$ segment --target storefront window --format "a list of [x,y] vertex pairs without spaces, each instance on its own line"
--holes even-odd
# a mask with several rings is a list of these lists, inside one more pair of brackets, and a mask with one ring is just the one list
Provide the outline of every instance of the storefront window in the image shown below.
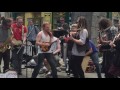
[[22,24],[25,24],[24,20],[25,22],[25,12],[13,12],[12,15],[14,21],[15,21],[17,16],[19,16],[23,17],[23,21],[24,23]]
[[65,14],[67,13],[63,12],[53,12],[53,29],[56,29],[58,24],[59,24],[59,21],[60,17],[64,17],[65,19]]
[[36,12],[32,15],[34,16],[33,20],[34,24],[38,26],[40,29],[41,25],[41,12]]

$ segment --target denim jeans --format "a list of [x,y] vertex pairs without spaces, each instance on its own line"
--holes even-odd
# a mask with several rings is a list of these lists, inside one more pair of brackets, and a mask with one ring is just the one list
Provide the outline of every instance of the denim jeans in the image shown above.
[[36,78],[38,74],[44,60],[46,58],[50,66],[51,67],[52,73],[53,78],[57,78],[57,71],[55,61],[54,59],[53,61],[54,57],[52,53],[40,53],[38,56],[38,62],[35,68],[34,69],[33,73],[32,74],[32,78]]
[[98,59],[98,52],[91,54],[91,56],[90,56],[92,60],[96,67],[96,71],[98,76],[98,78],[102,78],[101,74],[101,70]]

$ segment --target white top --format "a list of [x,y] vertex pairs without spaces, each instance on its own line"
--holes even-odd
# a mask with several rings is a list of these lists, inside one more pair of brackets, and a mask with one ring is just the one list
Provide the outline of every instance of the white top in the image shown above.
[[[83,44],[85,44],[86,40],[87,36],[88,38],[88,33],[87,29],[82,29],[84,30],[80,31],[80,39]],[[74,43],[72,50],[72,55],[79,56],[85,56],[85,51],[79,52],[78,52],[76,44]]]
[[46,36],[43,31],[41,31],[42,35],[41,40],[43,42],[50,42],[50,36],[48,35]]
[[[43,52],[39,46],[38,47],[38,54],[41,53],[52,53],[56,50],[57,46],[57,42],[55,42],[54,41],[58,40],[56,39],[58,38],[54,37],[52,38],[52,42],[53,42],[55,43],[52,44],[50,50],[46,52]],[[42,36],[41,41],[48,42],[50,41],[50,36],[48,36],[50,35],[46,36],[43,31],[40,32],[42,32]]]

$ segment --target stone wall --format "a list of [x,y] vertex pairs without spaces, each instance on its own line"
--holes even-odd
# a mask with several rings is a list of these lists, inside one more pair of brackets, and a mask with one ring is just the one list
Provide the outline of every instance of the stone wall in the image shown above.
[[93,43],[96,43],[96,40],[98,36],[98,25],[99,21],[102,17],[106,17],[107,15],[107,13],[105,12],[93,12],[92,16],[92,20],[91,31],[91,40],[95,42]]
[[91,35],[91,26],[92,22],[91,24],[92,20],[92,13],[94,12],[72,12],[71,19],[72,23],[75,23],[76,22],[78,17],[81,16],[85,16],[87,20],[88,26],[89,35]]
[[89,35],[92,41],[94,41],[96,44],[96,40],[98,36],[98,31],[97,33],[98,27],[98,23],[101,17],[106,17],[107,15],[107,13],[105,12],[72,12],[71,17],[72,24],[73,23],[75,23],[78,17],[81,16],[85,16],[87,20],[88,26]]

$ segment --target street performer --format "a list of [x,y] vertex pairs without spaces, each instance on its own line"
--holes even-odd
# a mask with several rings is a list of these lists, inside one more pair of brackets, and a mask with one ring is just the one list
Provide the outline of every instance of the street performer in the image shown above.
[[[99,50],[103,52],[103,57],[102,70],[105,74],[105,77],[108,78],[114,78],[114,76],[109,73],[108,72],[110,68],[110,66],[111,66],[114,59],[114,53],[115,55],[114,51],[111,50],[111,43],[113,40],[117,32],[117,29],[113,28],[112,29],[112,24],[110,20],[105,18],[104,18],[100,20],[99,25],[100,32],[99,33],[99,43],[101,43],[97,46],[99,46]],[[107,37],[104,39],[103,40],[102,35],[105,36]]]
[[78,29],[79,29],[77,33],[76,33],[74,37],[72,35],[70,36],[70,40],[73,41],[72,53],[71,60],[71,66],[72,72],[75,78],[80,78],[78,77],[82,78],[85,78],[84,72],[82,68],[82,65],[83,59],[85,55],[86,49],[87,51],[88,36],[87,25],[87,21],[85,17],[81,16],[78,18]]
[[111,44],[110,44],[112,48],[115,48],[116,52],[115,50],[114,58],[113,62],[109,70],[109,73],[115,77],[118,78],[116,77],[120,76],[120,34],[119,32],[117,36],[116,34],[116,38],[115,36],[113,43],[112,41]]
[[57,78],[57,71],[54,58],[53,51],[51,51],[48,47],[52,46],[51,45],[53,36],[51,32],[50,31],[50,23],[46,22],[42,25],[43,30],[39,32],[36,38],[36,43],[39,47],[38,54],[38,62],[32,74],[32,78],[36,78],[38,74],[41,67],[42,63],[44,60],[44,59],[48,59],[47,60],[50,65],[52,72],[52,76],[53,78]]
[[[3,73],[7,72],[5,71],[9,69],[10,54],[10,49],[11,35],[11,28],[10,30],[11,24],[11,20],[9,19],[7,19],[3,17],[1,19],[2,23],[0,27],[0,66],[1,64],[2,59],[3,57],[4,65]],[[0,70],[1,72],[1,67]]]
[[[24,44],[26,40],[27,30],[28,32],[27,28],[23,25],[23,18],[20,16],[19,15],[16,19],[16,23],[14,25],[13,23],[11,27],[12,27],[13,36],[12,43],[13,47],[12,52],[12,62],[13,68],[16,72],[17,70],[18,75],[21,75],[22,74],[21,71],[22,57],[23,57],[24,45],[22,44]],[[23,46],[22,48],[20,47]],[[19,52],[17,51],[20,50]]]

